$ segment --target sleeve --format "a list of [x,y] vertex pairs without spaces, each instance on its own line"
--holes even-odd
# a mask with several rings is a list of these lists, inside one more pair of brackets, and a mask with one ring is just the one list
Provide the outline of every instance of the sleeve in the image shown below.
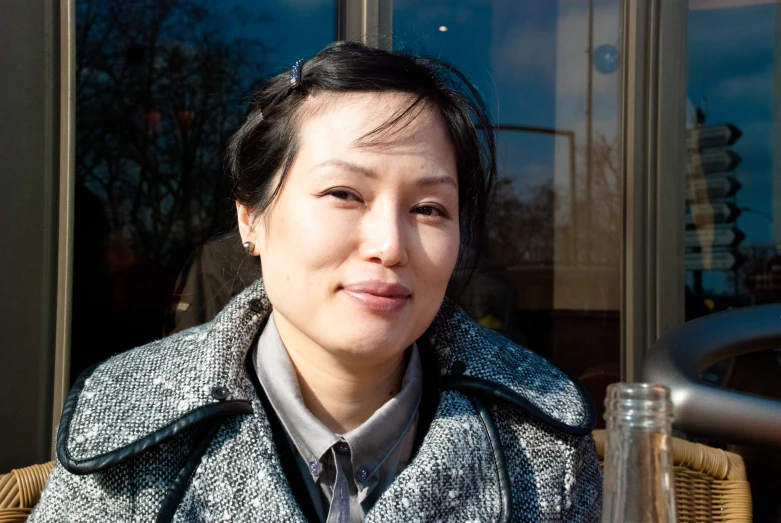
[[599,522],[601,518],[603,475],[599,464],[593,437],[589,435],[582,438],[577,438],[574,449],[570,456],[564,488],[568,495],[563,514],[563,521],[574,523],[584,523]]
[[234,296],[258,279],[261,275],[259,262],[244,251],[238,231],[232,231],[209,241],[197,248],[190,257],[178,275],[166,326],[166,336],[212,320]]
[[204,323],[208,320],[204,303],[205,297],[203,277],[203,246],[199,246],[196,250],[188,259],[179,274],[172,294],[171,307],[166,319],[165,335],[170,335]]

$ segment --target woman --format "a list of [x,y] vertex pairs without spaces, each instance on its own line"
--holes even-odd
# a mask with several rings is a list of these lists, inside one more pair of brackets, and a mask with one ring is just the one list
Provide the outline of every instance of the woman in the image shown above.
[[258,92],[246,121],[233,138],[229,150],[240,234],[249,255],[259,257],[264,277],[230,302],[212,322],[116,356],[79,378],[66,403],[57,437],[58,464],[30,521],[384,521],[596,521],[601,503],[601,477],[591,437],[594,411],[580,388],[542,358],[477,325],[443,295],[453,274],[469,274],[495,173],[494,145],[487,114],[475,91],[460,73],[437,61],[398,55],[345,42],[334,44],[270,82]]

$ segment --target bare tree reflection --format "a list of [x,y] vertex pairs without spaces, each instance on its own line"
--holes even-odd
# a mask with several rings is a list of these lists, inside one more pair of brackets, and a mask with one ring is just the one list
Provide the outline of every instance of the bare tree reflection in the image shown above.
[[595,133],[592,142],[591,201],[584,201],[580,207],[582,212],[589,213],[589,229],[583,232],[587,236],[578,244],[585,246],[588,254],[587,259],[591,264],[619,267],[621,258],[621,179],[618,136],[610,140],[603,133]]
[[214,0],[103,0],[77,2],[77,141],[76,150],[77,182],[88,186],[105,201],[111,225],[127,229],[119,236],[132,243],[134,253],[176,269],[191,250],[210,236],[219,219],[219,203],[227,194],[221,159],[224,144],[243,116],[242,100],[260,74],[268,48],[258,40],[242,37],[242,26],[269,20],[239,9],[227,10]]
[[552,182],[548,182],[530,187],[519,193],[516,189],[512,179],[508,177],[503,177],[498,180],[497,188],[487,221],[488,243],[488,256],[498,265],[504,267],[527,264],[550,264],[553,260],[554,223],[553,219],[556,200]]
[[728,283],[733,288],[733,292],[726,292],[725,296],[732,306],[743,306],[778,302],[781,297],[781,275],[778,270],[778,259],[775,258],[776,252],[772,245],[744,245],[735,249],[743,262],[736,270],[728,273]]
[[[621,232],[621,181],[617,138],[609,141],[605,135],[596,133],[592,145],[591,201],[584,200],[584,187],[556,187],[552,179],[539,184],[519,187],[521,177],[508,173],[500,178],[487,222],[488,238],[488,255],[498,266],[537,265],[554,265],[554,247],[560,245],[564,248],[573,220],[577,222],[576,254],[568,261],[573,265],[583,264],[611,266],[620,264]],[[570,208],[569,190],[576,192],[574,214]]]
[[[263,74],[269,47],[261,42],[263,26],[271,19],[217,0],[81,0],[76,3],[77,55],[76,88],[76,177],[81,196],[75,219],[76,252],[89,254],[96,250],[91,243],[100,242],[106,263],[87,263],[91,258],[79,255],[74,272],[74,296],[79,299],[73,314],[73,352],[72,379],[87,366],[114,353],[161,337],[175,277],[189,254],[212,235],[230,227],[230,186],[223,174],[222,157],[226,141],[242,120],[245,112],[245,97]],[[105,212],[106,237],[90,235],[89,222]]]

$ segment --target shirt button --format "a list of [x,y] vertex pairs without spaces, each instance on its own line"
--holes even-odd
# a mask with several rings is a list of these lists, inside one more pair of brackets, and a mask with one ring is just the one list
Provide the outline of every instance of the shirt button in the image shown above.
[[346,442],[343,442],[336,444],[336,451],[343,454],[348,454],[350,450],[349,446]]
[[316,477],[320,475],[322,471],[322,467],[321,463],[315,460],[313,460],[309,462],[309,470],[312,475]]
[[357,481],[361,483],[365,482],[368,477],[369,472],[367,467],[363,466],[362,466],[357,470],[356,477]]

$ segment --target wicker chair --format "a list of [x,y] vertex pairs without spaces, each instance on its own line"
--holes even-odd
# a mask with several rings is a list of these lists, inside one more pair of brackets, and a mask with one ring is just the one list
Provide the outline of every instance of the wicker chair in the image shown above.
[[[677,521],[685,523],[694,522],[738,523],[752,521],[752,499],[742,458],[736,454],[673,437],[673,454]],[[600,464],[604,459],[606,434],[605,430],[597,430],[593,432]]]
[[54,465],[53,461],[45,464],[16,469],[5,475],[0,475],[0,523],[21,523],[26,521],[32,509],[39,500],[48,476]]

